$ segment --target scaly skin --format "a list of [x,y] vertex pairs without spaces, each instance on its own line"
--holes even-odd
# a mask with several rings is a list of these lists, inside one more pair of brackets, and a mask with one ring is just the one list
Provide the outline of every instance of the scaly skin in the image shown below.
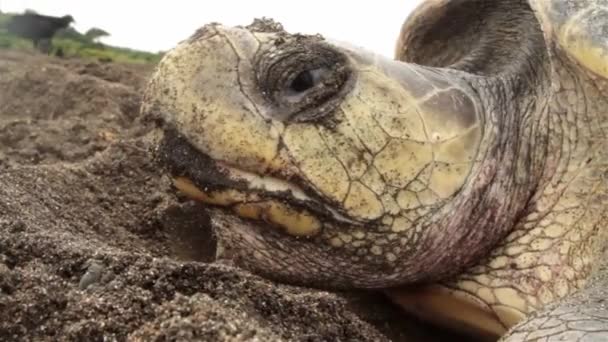
[[501,341],[506,342],[533,341],[543,342],[566,341],[605,341],[608,337],[608,311],[605,305],[605,301],[608,296],[607,290],[608,286],[607,271],[605,263],[595,269],[594,275],[589,281],[589,285],[573,295],[551,304],[541,310],[534,312],[521,323],[515,326]]
[[[546,147],[541,140],[532,143],[539,149],[546,148],[547,158],[537,191],[528,204],[526,213],[514,226],[512,232],[491,252],[490,256],[476,266],[434,291],[462,297],[496,314],[504,328],[492,327],[498,333],[518,322],[527,314],[576,291],[585,285],[605,245],[606,237],[602,228],[608,223],[606,212],[606,195],[608,191],[605,173],[608,157],[606,153],[606,111],[607,105],[606,58],[603,65],[597,60],[606,54],[606,46],[592,40],[608,23],[608,16],[598,2],[538,1],[532,3],[543,29],[551,63],[550,79],[551,87],[547,90],[547,107],[543,106],[529,123],[540,131],[548,131]],[[402,59],[416,61],[419,55],[425,58],[432,52],[418,51],[420,36],[420,23],[413,20],[404,25],[400,46],[406,46],[406,52],[397,51],[397,56]],[[435,11],[446,10],[445,2],[429,2],[418,16],[425,15],[427,20],[423,23],[434,20]],[[422,293],[409,291],[401,301],[410,304]]]
[[[607,164],[608,48],[602,32],[608,24],[606,1],[438,0],[425,3],[405,22],[396,49],[397,62],[317,37],[290,35],[274,22],[259,21],[243,29],[209,24],[165,56],[147,89],[142,110],[162,120],[164,137],[157,154],[173,175],[177,189],[209,205],[224,251],[243,266],[278,281],[332,288],[380,288],[408,311],[455,328],[497,338],[532,312],[539,311],[504,337],[512,340],[531,339],[560,320],[573,321],[561,332],[582,340],[590,326],[605,332],[605,313],[598,301],[605,280],[595,270],[605,248],[608,194]],[[585,326],[574,322],[586,317],[597,317]]]
[[[544,232],[549,230],[559,235],[548,249],[565,260],[562,266],[545,261],[550,253],[545,252],[540,258],[541,262],[536,268],[536,279],[549,278],[539,290],[541,304],[534,305],[528,298],[529,312],[557,299],[563,299],[538,312],[514,328],[504,341],[598,341],[608,340],[608,310],[605,306],[607,282],[605,246],[608,217],[608,153],[607,149],[608,121],[608,45],[605,39],[608,26],[608,1],[535,1],[533,5],[542,24],[552,55],[554,100],[550,102],[550,113],[561,116],[561,135],[568,138],[561,144],[560,157],[562,167],[557,170],[541,199],[541,208],[554,207],[550,214],[545,216]],[[535,294],[523,291],[529,299]],[[538,215],[542,216],[542,210],[537,210]],[[577,294],[575,290],[583,288]]]

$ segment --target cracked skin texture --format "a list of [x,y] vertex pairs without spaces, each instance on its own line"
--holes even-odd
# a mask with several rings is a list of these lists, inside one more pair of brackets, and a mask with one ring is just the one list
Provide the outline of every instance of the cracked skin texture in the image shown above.
[[156,153],[173,177],[177,189],[210,206],[224,256],[253,271],[279,281],[319,287],[382,289],[406,310],[437,323],[485,337],[509,341],[598,340],[608,337],[608,312],[603,305],[605,281],[603,265],[608,198],[607,150],[608,44],[605,39],[608,16],[608,1],[535,0],[525,1],[436,0],[423,3],[403,24],[394,61],[320,36],[292,35],[275,22],[261,19],[246,27],[229,28],[217,24],[207,25],[166,55],[146,90],[142,112],[157,116],[165,134]]

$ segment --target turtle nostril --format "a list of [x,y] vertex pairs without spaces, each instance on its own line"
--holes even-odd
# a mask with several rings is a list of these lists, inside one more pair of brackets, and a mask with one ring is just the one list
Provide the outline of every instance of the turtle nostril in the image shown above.
[[315,86],[315,78],[313,74],[310,70],[306,70],[299,73],[293,80],[290,85],[290,90],[297,92],[303,92]]

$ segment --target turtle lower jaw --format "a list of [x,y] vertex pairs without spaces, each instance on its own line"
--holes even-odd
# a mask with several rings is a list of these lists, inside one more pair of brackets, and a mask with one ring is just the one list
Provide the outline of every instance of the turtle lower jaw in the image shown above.
[[283,230],[288,234],[293,236],[310,237],[317,235],[321,231],[322,225],[320,220],[308,210],[303,208],[298,208],[282,202],[270,197],[265,198],[256,193],[246,193],[231,189],[205,191],[205,189],[197,186],[194,182],[185,177],[177,177],[173,179],[173,185],[182,193],[188,197],[203,203],[223,208],[228,212],[243,219],[247,219],[265,223]]

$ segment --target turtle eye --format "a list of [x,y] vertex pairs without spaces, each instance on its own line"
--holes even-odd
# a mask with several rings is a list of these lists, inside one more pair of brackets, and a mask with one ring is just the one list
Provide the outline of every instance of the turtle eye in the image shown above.
[[312,70],[306,70],[299,73],[292,81],[289,87],[289,90],[295,93],[305,92],[310,89],[316,86],[319,82],[321,78],[326,71],[322,69],[316,69]]
[[287,82],[287,88],[284,92],[285,101],[289,103],[296,103],[302,100],[308,93],[321,90],[325,85],[326,79],[330,77],[331,71],[326,68],[316,68],[302,71],[297,74],[292,80]]
[[299,73],[291,83],[290,90],[297,93],[305,91],[315,86],[316,82],[313,72],[309,70],[304,71]]
[[262,94],[269,102],[273,117],[282,121],[315,121],[330,114],[337,106],[342,97],[347,91],[346,86],[352,74],[346,56],[327,45],[318,42],[316,38],[303,38],[289,43],[284,43],[272,49],[269,53],[259,55],[256,65],[256,78]]

